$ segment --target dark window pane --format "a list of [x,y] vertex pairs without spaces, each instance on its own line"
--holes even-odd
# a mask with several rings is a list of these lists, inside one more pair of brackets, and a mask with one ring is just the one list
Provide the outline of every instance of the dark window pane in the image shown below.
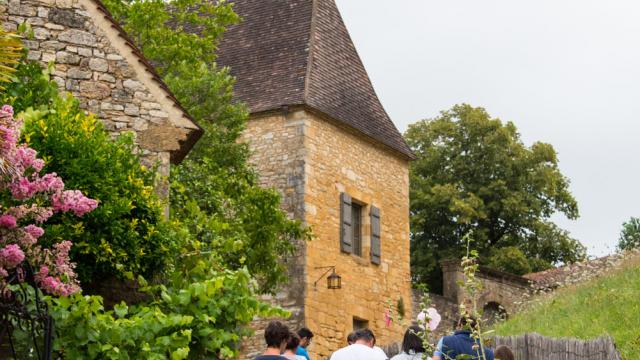
[[356,203],[352,203],[352,215],[353,223],[352,227],[353,231],[353,254],[360,256],[362,256],[362,225],[361,227],[362,219],[362,206]]

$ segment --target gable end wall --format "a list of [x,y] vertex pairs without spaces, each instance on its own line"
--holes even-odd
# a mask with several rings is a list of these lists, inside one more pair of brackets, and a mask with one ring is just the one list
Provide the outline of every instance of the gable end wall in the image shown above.
[[[82,108],[98,115],[109,131],[115,135],[124,132],[132,132],[146,164],[151,165],[159,164],[160,175],[169,175],[170,154],[180,148],[180,142],[186,140],[189,133],[196,128],[152,80],[150,75],[122,38],[118,37],[118,32],[98,9],[98,4],[90,0],[11,0],[0,8],[5,29],[14,30],[25,21],[32,26],[34,38],[24,41],[29,50],[29,59],[41,62],[44,66],[54,62],[53,78],[62,90],[72,93],[80,102]],[[166,189],[159,189],[162,195],[166,195]]]

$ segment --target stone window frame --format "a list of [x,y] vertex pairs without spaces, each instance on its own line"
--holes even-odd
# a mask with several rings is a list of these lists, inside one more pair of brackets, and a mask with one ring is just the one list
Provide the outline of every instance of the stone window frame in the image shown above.
[[353,316],[352,319],[352,327],[353,331],[359,330],[361,329],[365,329],[369,328],[370,321],[357,316]]

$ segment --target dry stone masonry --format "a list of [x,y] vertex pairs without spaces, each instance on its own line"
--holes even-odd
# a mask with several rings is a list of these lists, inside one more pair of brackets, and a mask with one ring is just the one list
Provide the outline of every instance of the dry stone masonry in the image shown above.
[[28,59],[39,61],[45,66],[52,64],[52,77],[60,88],[69,92],[80,101],[81,107],[97,115],[112,133],[132,132],[147,164],[160,164],[160,174],[168,175],[170,161],[176,162],[182,159],[201,134],[201,130],[180,107],[154,71],[136,49],[98,1],[90,0],[11,0],[0,8],[5,29],[14,30],[25,21],[32,26],[33,38],[24,41],[29,50]]
[[[253,152],[252,162],[258,170],[262,185],[276,187],[283,196],[283,207],[292,216],[303,221],[312,228],[315,236],[310,242],[297,242],[297,254],[288,260],[290,281],[283,290],[269,300],[282,306],[294,314],[287,322],[294,329],[307,325],[316,335],[309,350],[314,358],[325,359],[333,351],[345,345],[347,336],[354,328],[356,321],[362,321],[377,334],[378,344],[388,344],[400,341],[405,330],[400,323],[385,323],[386,310],[396,311],[396,304],[400,298],[407,304],[405,318],[412,318],[409,262],[408,185],[408,162],[385,147],[336,122],[301,109],[283,113],[274,113],[253,117],[244,135]],[[363,239],[361,256],[340,252],[340,193],[348,193],[364,206],[362,229]],[[369,207],[374,205],[381,210],[381,264],[372,263],[369,256],[371,241]],[[255,321],[256,335],[244,344],[243,359],[250,359],[264,348],[263,329],[267,319]],[[336,265],[336,272],[342,277],[342,289],[332,290],[327,288],[326,277],[315,284],[325,270],[318,268]]]

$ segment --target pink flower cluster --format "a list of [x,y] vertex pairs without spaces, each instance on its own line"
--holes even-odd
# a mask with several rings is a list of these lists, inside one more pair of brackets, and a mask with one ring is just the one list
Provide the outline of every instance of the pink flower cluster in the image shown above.
[[17,227],[17,221],[15,217],[11,215],[6,214],[0,216],[0,227],[3,227],[9,229],[13,229]]
[[11,199],[9,205],[0,201],[0,288],[4,288],[9,272],[24,273],[21,264],[26,260],[35,268],[39,270],[35,277],[38,285],[44,292],[58,296],[66,296],[80,290],[73,264],[68,256],[72,243],[68,241],[57,243],[51,248],[45,248],[38,244],[38,240],[44,233],[44,229],[34,224],[42,224],[57,212],[71,212],[80,217],[95,209],[98,202],[85,196],[79,190],[64,190],[64,181],[54,173],[40,175],[45,164],[43,160],[38,158],[36,151],[23,144],[18,144],[21,123],[13,118],[13,108],[6,105],[0,108],[0,165],[8,165],[0,168],[0,199]]
[[25,255],[21,248],[16,244],[10,244],[0,250],[0,262],[5,269],[9,269],[14,268],[24,261]]
[[[37,282],[44,291],[51,294],[59,296],[67,296],[80,290],[80,288],[75,280],[75,275],[73,271],[73,263],[70,262],[69,256],[69,252],[72,245],[70,241],[64,241],[54,245],[54,249],[48,255],[54,257],[55,268],[52,269],[46,265],[41,266],[39,271],[35,276]],[[71,281],[62,282],[61,278],[66,278]],[[69,276],[74,276],[70,279]]]
[[93,210],[97,207],[97,201],[86,197],[78,190],[68,190],[58,194],[54,195],[52,200],[54,211],[67,212],[72,211],[75,215],[80,217]]

